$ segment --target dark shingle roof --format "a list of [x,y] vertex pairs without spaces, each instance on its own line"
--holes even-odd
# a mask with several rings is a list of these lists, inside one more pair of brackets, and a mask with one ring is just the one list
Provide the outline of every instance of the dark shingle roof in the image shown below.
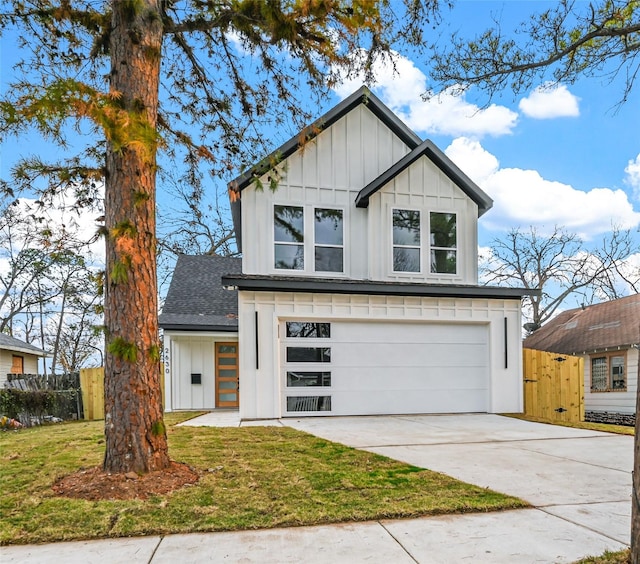
[[551,320],[524,340],[523,347],[557,353],[572,354],[590,352],[612,348],[625,347],[640,343],[640,295],[636,294],[624,298],[563,312]]
[[42,349],[30,344],[0,332],[0,348],[14,351],[28,353],[41,356],[46,356],[49,354]]
[[163,329],[237,331],[237,291],[224,289],[221,282],[221,276],[241,273],[241,259],[232,257],[200,256],[181,255],[178,259],[159,322]]

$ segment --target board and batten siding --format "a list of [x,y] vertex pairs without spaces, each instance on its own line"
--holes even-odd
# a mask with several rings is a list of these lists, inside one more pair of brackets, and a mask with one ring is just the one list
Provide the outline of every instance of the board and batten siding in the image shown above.
[[[284,385],[281,364],[278,330],[281,320],[387,322],[483,324],[487,326],[489,358],[489,391],[488,412],[522,412],[523,404],[521,377],[522,361],[520,330],[521,324],[520,300],[409,297],[397,296],[376,296],[341,294],[321,294],[239,291],[239,358],[240,368],[240,415],[242,419],[266,419],[282,417],[281,402]],[[508,349],[507,365],[505,368],[505,345]],[[505,344],[505,317],[508,330]]]
[[[368,212],[369,227],[368,231],[370,266],[370,278],[374,280],[395,280],[401,282],[421,282],[459,284],[477,284],[478,274],[477,235],[477,222],[478,206],[431,161],[427,157],[423,156],[397,176],[387,186],[371,197]],[[421,210],[422,273],[392,272],[392,210],[397,208]],[[456,213],[458,273],[452,275],[430,273],[429,267],[429,212]]]
[[[201,332],[197,333],[172,331],[165,331],[163,351],[165,392],[165,411],[186,410],[215,409],[216,396],[215,391],[215,342],[234,342],[238,340],[237,334],[224,332]],[[201,373],[201,384],[191,384],[191,373]]]
[[[274,238],[273,215],[274,205],[295,205],[305,207],[305,241],[313,236],[313,207],[325,207],[344,209],[344,273],[331,273],[331,277],[376,280],[477,284],[477,206],[443,173],[426,157],[420,158],[394,180],[371,197],[369,208],[356,208],[354,202],[359,191],[388,169],[410,151],[409,147],[397,137],[365,106],[360,106],[343,117],[289,157],[282,165],[282,176],[274,193],[269,190],[267,176],[263,177],[263,191],[249,185],[242,193],[242,206],[243,274],[278,274],[327,277],[326,273],[314,273],[312,256],[305,256],[305,271],[278,270],[274,269]],[[391,210],[393,206],[420,209],[422,213],[423,272],[418,275],[392,273]],[[429,272],[427,251],[429,211],[453,212],[457,213],[459,271],[457,275],[433,275]]]
[[[636,396],[638,381],[638,361],[639,353],[638,349],[631,348],[626,350],[626,371],[627,387],[625,391],[591,392],[591,357],[598,355],[582,355],[584,362],[584,403],[586,411],[594,411],[632,414],[636,413]],[[608,354],[615,351],[608,351]]]

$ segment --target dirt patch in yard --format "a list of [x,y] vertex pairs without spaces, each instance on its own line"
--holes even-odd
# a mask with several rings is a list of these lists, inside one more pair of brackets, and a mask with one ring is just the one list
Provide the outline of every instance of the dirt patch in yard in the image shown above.
[[111,473],[105,472],[99,467],[81,470],[63,477],[56,482],[52,488],[57,495],[64,497],[83,499],[90,501],[144,499],[156,495],[165,495],[188,485],[196,483],[199,478],[198,473],[186,464],[171,462],[169,469],[140,474],[134,472],[122,473]]

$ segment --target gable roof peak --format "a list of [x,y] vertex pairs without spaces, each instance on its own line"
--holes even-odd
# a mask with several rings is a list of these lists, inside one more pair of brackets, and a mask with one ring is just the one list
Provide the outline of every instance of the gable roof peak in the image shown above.
[[282,161],[299,149],[303,144],[312,140],[340,119],[361,105],[366,107],[412,150],[422,143],[422,139],[412,130],[371,91],[367,86],[363,85],[357,90],[320,117],[259,162],[254,165],[228,184],[229,191],[238,194],[261,176],[273,168],[274,164]]
[[424,156],[430,160],[472,200],[478,205],[478,218],[493,207],[493,200],[458,167],[431,140],[427,139],[420,144],[361,190],[358,194],[355,201],[356,207],[364,208],[368,207],[370,197],[391,181],[420,158]]

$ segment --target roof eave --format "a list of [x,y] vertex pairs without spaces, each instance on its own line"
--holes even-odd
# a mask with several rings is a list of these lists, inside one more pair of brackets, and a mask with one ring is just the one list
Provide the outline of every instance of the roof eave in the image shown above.
[[394,283],[370,281],[335,280],[283,279],[271,277],[257,277],[227,276],[222,278],[222,283],[226,286],[231,286],[243,291],[270,291],[318,293],[419,296],[428,297],[450,297],[500,299],[521,299],[526,295],[538,295],[540,291],[523,288],[511,288],[480,286],[465,286],[431,285],[415,283]]
[[493,200],[481,189],[460,169],[430,140],[426,140],[409,153],[359,192],[355,201],[356,207],[365,208],[369,206],[369,198],[421,157],[426,156],[433,162],[461,189],[477,204],[479,218],[493,206]]
[[158,325],[164,330],[184,331],[194,332],[192,331],[231,332],[238,333],[238,326],[212,325],[183,324],[182,324],[170,323]]

